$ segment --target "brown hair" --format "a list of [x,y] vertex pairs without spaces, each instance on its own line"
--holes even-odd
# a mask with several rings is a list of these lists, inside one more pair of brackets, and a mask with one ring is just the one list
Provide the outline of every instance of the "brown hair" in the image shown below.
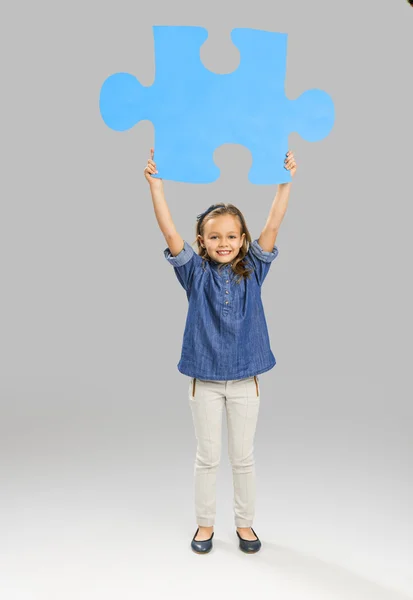
[[[230,203],[224,204],[212,205],[205,211],[198,216],[196,227],[196,239],[193,243],[197,243],[198,249],[198,253],[204,261],[202,265],[205,271],[206,262],[212,262],[207,252],[206,248],[202,247],[201,243],[198,236],[204,237],[204,231],[205,223],[211,219],[218,216],[228,214],[237,217],[239,221],[241,230],[240,235],[245,234],[242,245],[239,250],[239,253],[232,263],[232,270],[238,277],[236,283],[240,283],[243,277],[249,279],[253,271],[247,268],[246,263],[244,259],[248,251],[248,244],[251,244],[252,239],[246,224],[245,219],[242,213],[237,207]],[[217,268],[221,269],[224,265],[224,263]]]

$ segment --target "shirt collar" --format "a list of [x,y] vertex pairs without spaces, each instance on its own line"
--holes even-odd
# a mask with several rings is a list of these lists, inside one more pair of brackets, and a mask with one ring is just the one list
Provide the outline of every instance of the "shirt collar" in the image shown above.
[[227,268],[232,266],[233,262],[229,263],[223,264],[225,263],[220,263],[211,258],[210,258],[209,262],[210,262],[211,267],[215,269],[217,271],[221,264],[222,265],[221,270],[223,270]]

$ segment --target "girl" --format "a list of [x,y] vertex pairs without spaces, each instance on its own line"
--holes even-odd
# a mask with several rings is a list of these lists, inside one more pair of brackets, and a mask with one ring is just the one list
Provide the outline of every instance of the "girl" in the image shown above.
[[[216,473],[220,461],[222,412],[225,407],[227,417],[229,454],[233,475],[235,525],[241,551],[252,553],[260,550],[261,542],[252,527],[255,505],[255,468],[253,444],[260,403],[260,389],[258,375],[271,369],[276,363],[270,344],[261,296],[261,288],[272,262],[279,255],[275,240],[287,207],[291,183],[279,184],[268,218],[259,238],[252,241],[243,214],[234,204],[213,204],[197,217],[196,232],[197,253],[177,232],[165,199],[162,179],[151,177],[157,172],[152,147],[151,156],[144,170],[145,179],[149,182],[156,218],[168,246],[164,251],[165,258],[173,267],[177,278],[186,292],[188,303],[188,312],[178,370],[190,378],[188,394],[197,441],[197,448],[194,468],[195,486],[195,510],[198,527],[191,542],[192,550],[203,555],[212,549],[216,504],[215,495]],[[295,175],[296,165],[293,153],[288,151],[284,167]]]

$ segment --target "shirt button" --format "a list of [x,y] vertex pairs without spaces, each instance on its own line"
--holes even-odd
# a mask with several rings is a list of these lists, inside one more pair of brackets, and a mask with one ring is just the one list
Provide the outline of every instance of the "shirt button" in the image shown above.
[[226,301],[225,304],[228,304],[228,301]]
[[228,281],[230,280],[226,280],[226,283],[230,282]]
[[229,293],[227,289],[225,292],[227,295]]

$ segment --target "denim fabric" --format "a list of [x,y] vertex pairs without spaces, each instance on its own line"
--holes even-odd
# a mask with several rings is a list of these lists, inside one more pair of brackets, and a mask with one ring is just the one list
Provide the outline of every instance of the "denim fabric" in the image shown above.
[[186,292],[188,303],[188,310],[180,360],[177,366],[179,371],[187,376],[210,380],[236,380],[254,376],[269,370],[277,363],[271,350],[267,326],[261,296],[261,288],[273,260],[278,256],[278,249],[275,245],[271,252],[264,251],[255,239],[249,246],[245,261],[248,268],[254,270],[249,279],[243,279],[237,284],[235,280],[237,276],[228,263],[224,266],[212,259],[208,262],[203,260],[184,239],[184,247],[178,255],[173,257],[168,247],[164,251],[164,256],[173,267],[177,278]]

